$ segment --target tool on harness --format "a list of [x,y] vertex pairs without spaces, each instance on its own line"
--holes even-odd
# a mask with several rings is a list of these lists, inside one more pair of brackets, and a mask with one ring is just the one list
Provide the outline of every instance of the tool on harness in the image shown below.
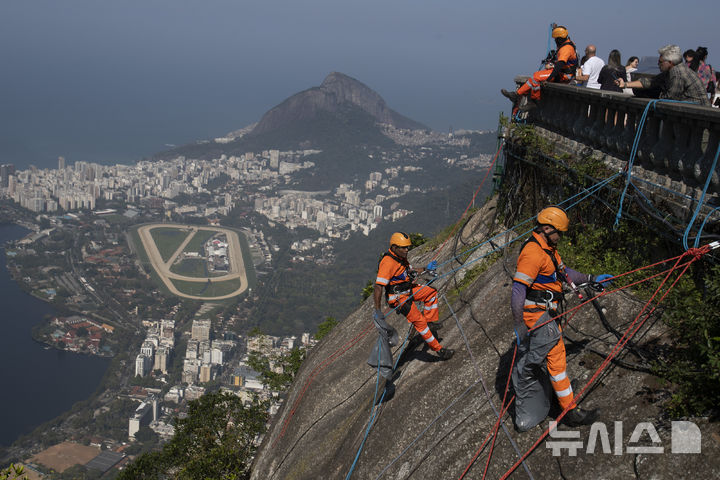
[[410,280],[405,282],[399,283],[385,286],[386,297],[391,294],[398,294],[409,293],[413,286],[413,284]]

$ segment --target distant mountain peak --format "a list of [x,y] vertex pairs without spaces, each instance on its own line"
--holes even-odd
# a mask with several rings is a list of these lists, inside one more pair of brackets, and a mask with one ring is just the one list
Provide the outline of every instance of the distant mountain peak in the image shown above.
[[312,120],[322,113],[336,114],[344,109],[351,108],[357,108],[371,115],[378,123],[389,124],[397,128],[428,130],[428,127],[408,118],[389,108],[382,97],[363,83],[351,77],[339,72],[332,72],[325,78],[320,86],[311,88],[293,95],[266,113],[252,131],[253,135],[269,132],[289,125],[295,122]]

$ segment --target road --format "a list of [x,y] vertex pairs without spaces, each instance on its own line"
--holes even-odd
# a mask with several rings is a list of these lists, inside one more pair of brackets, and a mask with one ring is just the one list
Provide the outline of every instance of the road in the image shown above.
[[[154,269],[168,289],[175,295],[186,298],[210,301],[227,299],[237,296],[248,289],[248,281],[243,259],[238,233],[228,228],[208,226],[199,227],[176,224],[152,224],[139,227],[138,233],[143,246]],[[220,277],[190,277],[171,272],[170,267],[182,253],[185,247],[199,230],[209,230],[225,234],[228,241],[228,252],[229,270],[227,275]],[[181,292],[176,288],[171,279],[200,283],[207,283],[209,279],[217,282],[231,280],[240,278],[240,288],[228,294],[216,297],[198,296],[191,295]],[[190,232],[182,243],[165,263],[152,237],[151,231],[156,228],[176,228]]]

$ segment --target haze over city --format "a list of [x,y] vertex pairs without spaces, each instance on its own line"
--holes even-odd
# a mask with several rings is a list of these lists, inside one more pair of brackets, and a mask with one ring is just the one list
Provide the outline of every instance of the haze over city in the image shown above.
[[618,48],[624,57],[654,55],[660,46],[674,42],[684,49],[705,45],[709,49],[708,63],[720,65],[720,45],[716,31],[715,2],[696,0],[682,3],[659,1],[650,6],[613,0],[596,5],[552,1],[533,5],[502,2],[486,3],[471,1],[370,1],[351,3],[328,0],[288,1],[155,1],[99,2],[87,0],[37,1],[5,0],[0,7],[0,41],[5,46],[0,90],[3,100],[0,116],[0,162],[52,168],[61,154],[70,161],[133,162],[173,145],[221,135],[259,120],[263,113],[294,93],[320,84],[328,72],[338,71],[354,77],[381,94],[391,108],[440,132],[453,128],[490,129],[496,127],[498,112],[507,109],[507,101],[497,93],[501,87],[511,87],[514,75],[533,72],[547,51],[548,24],[555,22],[566,25],[580,53],[587,43],[594,43],[603,59],[612,48]]

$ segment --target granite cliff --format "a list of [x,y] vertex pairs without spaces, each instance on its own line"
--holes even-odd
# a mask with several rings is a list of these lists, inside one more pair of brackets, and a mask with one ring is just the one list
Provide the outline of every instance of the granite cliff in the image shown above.
[[[442,251],[426,244],[410,252],[410,263],[422,266],[437,255],[441,276],[433,285],[440,292],[440,341],[457,352],[451,360],[442,362],[420,342],[412,342],[403,354],[400,347],[394,348],[395,359],[401,354],[392,385],[385,391],[385,383],[366,362],[377,337],[372,321],[372,304],[370,298],[310,352],[262,444],[253,466],[252,479],[356,479],[460,478],[468,467],[466,478],[481,478],[487,462],[487,478],[502,478],[525,452],[531,451],[523,463],[510,474],[512,478],[718,478],[720,474],[720,427],[705,417],[690,417],[691,425],[673,423],[662,407],[671,393],[648,369],[650,359],[636,352],[656,352],[668,343],[669,329],[655,316],[634,337],[636,351],[625,350],[590,384],[590,380],[617,341],[617,331],[623,332],[645,305],[629,291],[602,297],[598,308],[581,308],[565,328],[569,376],[576,381],[576,392],[587,388],[579,404],[585,408],[600,408],[599,424],[573,429],[561,426],[559,432],[566,438],[544,439],[533,449],[552,417],[524,434],[514,431],[512,406],[504,416],[490,456],[490,442],[486,443],[501,410],[514,349],[509,299],[519,242],[465,269],[490,251],[489,237],[504,230],[499,218],[507,218],[507,201],[498,209],[497,197],[473,214]],[[528,166],[517,162],[507,167],[506,178],[514,188],[513,205],[543,203],[549,200],[529,193],[538,180],[527,177]],[[681,453],[677,428],[687,427],[701,436],[701,453]],[[414,334],[403,317],[392,314],[387,318],[403,337]],[[527,227],[494,238],[494,245],[502,245],[525,231]],[[550,448],[571,440],[578,449]],[[574,295],[567,295],[568,309],[581,303]]]

